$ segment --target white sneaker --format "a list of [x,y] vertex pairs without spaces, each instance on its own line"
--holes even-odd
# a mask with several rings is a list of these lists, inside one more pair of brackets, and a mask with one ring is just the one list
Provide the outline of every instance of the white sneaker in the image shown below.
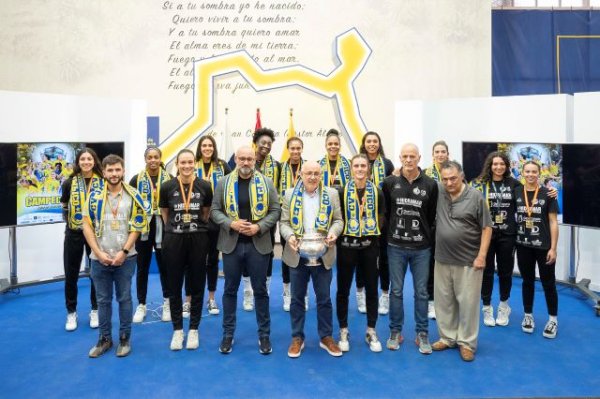
[[210,315],[216,315],[220,314],[220,310],[215,299],[209,299],[207,303],[207,309]]
[[198,330],[196,329],[190,329],[188,333],[188,335],[186,345],[186,349],[190,350],[194,350],[198,348],[199,346],[199,337]]
[[493,311],[493,307],[490,305],[486,306],[483,306],[482,310],[483,312],[484,321],[484,325],[492,327],[496,325],[496,320],[495,322]]
[[381,315],[387,315],[389,312],[389,293],[385,293],[383,291],[379,299],[378,309],[378,313]]
[[546,338],[552,339],[556,337],[557,331],[557,322],[555,321],[549,320],[546,324],[543,332],[543,336]]
[[305,297],[305,311],[308,311],[309,309],[309,297],[307,294]]
[[283,310],[287,312],[291,311],[290,310],[291,302],[291,294],[289,290],[286,291],[284,288],[283,297]]
[[89,324],[90,328],[95,329],[99,327],[99,321],[98,314],[98,310],[91,310],[89,316]]
[[183,303],[182,308],[182,317],[185,318],[189,318],[190,316],[190,309],[191,305],[189,301],[188,303],[187,301]]
[[363,288],[363,291],[358,291],[356,292],[356,296],[358,311],[361,313],[366,313],[366,298],[365,293]]
[[436,319],[435,307],[434,306],[434,301],[428,301],[428,318],[431,319]]
[[164,322],[169,322],[171,321],[170,302],[168,298],[164,298],[163,303],[161,320]]
[[343,352],[348,352],[350,348],[349,341],[349,332],[347,328],[343,328],[341,329],[340,330],[340,340],[338,343],[339,349]]
[[75,312],[71,312],[73,313],[68,313],[67,316],[65,327],[66,332],[67,331],[73,331],[78,328],[77,327],[77,313]]
[[173,333],[172,339],[170,345],[170,349],[174,351],[182,350],[183,348],[184,334],[183,330],[175,330]]
[[253,311],[254,309],[254,301],[253,292],[248,290],[244,290],[243,307],[244,311]]
[[510,305],[506,304],[507,305],[500,304],[498,307],[498,311],[496,321],[496,325],[503,326],[507,326],[509,323],[509,318],[511,311]]
[[147,312],[147,308],[145,304],[139,304],[137,307],[133,317],[133,323],[139,323],[143,322],[145,317],[146,317]]
[[365,342],[369,345],[369,349],[373,352],[381,352],[382,350],[382,346],[378,338],[375,330],[368,330],[366,334]]

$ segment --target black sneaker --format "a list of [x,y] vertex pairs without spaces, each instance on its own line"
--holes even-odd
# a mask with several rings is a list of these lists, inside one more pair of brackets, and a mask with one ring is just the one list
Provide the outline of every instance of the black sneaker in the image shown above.
[[259,338],[259,352],[264,355],[268,355],[272,352],[272,348],[269,337],[268,336],[264,336]]
[[223,337],[223,338],[220,345],[219,350],[222,354],[228,354],[232,352],[233,338],[234,337]]
[[101,336],[95,346],[90,349],[89,353],[89,357],[92,358],[96,358],[102,355],[108,351],[112,346],[112,340],[109,338]]
[[129,337],[122,336],[120,339],[119,344],[116,351],[116,356],[119,357],[124,357],[128,356],[131,351],[131,347]]

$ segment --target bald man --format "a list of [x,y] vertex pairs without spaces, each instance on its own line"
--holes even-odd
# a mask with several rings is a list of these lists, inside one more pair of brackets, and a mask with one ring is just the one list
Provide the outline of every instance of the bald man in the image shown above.
[[409,266],[413,277],[414,295],[414,314],[416,326],[416,337],[415,342],[420,352],[429,355],[432,351],[428,336],[428,298],[427,283],[429,275],[429,264],[431,255],[431,246],[434,236],[434,229],[438,192],[437,183],[423,172],[418,166],[421,156],[416,145],[409,143],[402,146],[400,156],[401,168],[398,176],[394,175],[388,177],[384,180],[382,189],[386,204],[386,218],[389,222],[386,231],[388,242],[388,260],[391,285],[390,296],[390,337],[387,342],[387,349],[398,350],[403,340],[402,331],[404,323],[403,288],[405,275]]
[[217,248],[223,253],[223,268],[225,279],[223,298],[223,336],[219,350],[223,354],[231,353],[236,323],[237,295],[243,270],[245,267],[250,276],[253,291],[259,335],[259,352],[264,355],[271,353],[269,299],[266,282],[270,255],[273,249],[269,231],[275,226],[280,214],[279,196],[272,180],[255,170],[255,152],[250,146],[242,146],[235,153],[236,169],[219,181],[213,197],[211,209],[211,218],[220,228]]
[[[282,204],[282,211],[280,223],[280,232],[286,243],[282,257],[283,261],[290,267],[291,293],[292,297],[290,311],[292,330],[292,341],[288,351],[288,357],[298,358],[304,348],[305,298],[309,280],[312,280],[317,302],[317,324],[320,341],[319,346],[333,356],[338,357],[343,354],[333,337],[332,303],[330,297],[330,286],[332,279],[332,269],[336,256],[335,240],[342,232],[344,225],[340,205],[339,195],[336,189],[323,186],[321,182],[321,166],[315,161],[305,161],[301,168],[301,181],[291,190],[286,191]],[[329,249],[321,257],[317,265],[310,265],[307,258],[300,256],[298,249],[304,233],[309,230],[321,232]]]

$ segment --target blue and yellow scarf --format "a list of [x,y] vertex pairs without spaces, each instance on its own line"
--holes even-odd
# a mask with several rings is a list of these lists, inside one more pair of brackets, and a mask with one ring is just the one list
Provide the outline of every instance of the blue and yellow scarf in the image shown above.
[[256,169],[265,176],[271,179],[275,187],[278,187],[279,177],[279,171],[277,165],[277,163],[274,158],[269,154],[263,161],[263,163]]
[[[92,189],[86,205],[91,222],[97,237],[100,237],[103,230],[104,207],[107,200],[107,185],[103,179],[100,185]],[[122,184],[123,189],[133,198],[128,231],[146,233],[148,230],[147,214],[151,211],[149,204],[146,204],[139,192],[127,184]]]
[[434,163],[432,166],[425,169],[425,174],[429,177],[433,179],[437,182],[441,182],[441,176],[440,171],[434,161]]
[[137,190],[145,202],[151,208],[151,212],[147,215],[150,220],[153,215],[161,215],[158,206],[160,195],[160,188],[162,183],[170,179],[169,174],[161,168],[157,177],[156,190],[156,198],[153,192],[152,187],[151,178],[146,169],[140,172],[137,176],[137,180],[136,184]]
[[378,155],[373,164],[372,169],[372,180],[377,187],[381,188],[384,180],[386,176],[385,175],[385,165],[382,156]]
[[484,198],[487,207],[489,208],[489,199],[488,195],[490,191],[490,186],[489,182],[485,183],[484,184],[481,180],[475,179],[468,184],[472,187],[481,192]]
[[[251,178],[249,186],[250,204],[250,208],[252,217],[252,221],[259,221],[267,215],[269,206],[269,196],[268,187],[265,176],[260,173],[255,172]],[[238,192],[238,172],[235,168],[225,179],[224,201],[225,207],[225,213],[234,221],[239,219]]]
[[[338,177],[339,176],[341,185],[344,187],[350,178],[350,162],[344,157],[339,154],[336,163],[336,168]],[[322,181],[325,186],[330,186],[330,178],[334,176],[330,168],[330,164],[326,155],[320,162],[322,173]]]
[[344,235],[355,237],[370,236],[375,236],[380,235],[378,216],[378,194],[377,187],[372,181],[367,181],[363,198],[363,211],[361,216],[361,202],[358,198],[358,194],[355,182],[351,180],[344,190],[345,212],[345,226]]
[[[302,180],[299,180],[295,187],[290,199],[290,224],[296,236],[301,237],[304,231],[303,216],[303,211],[302,211],[304,187]],[[322,184],[319,188],[320,192],[319,211],[316,219],[315,220],[315,230],[324,234],[327,234],[333,218],[333,208],[329,194]]]
[[204,168],[204,163],[201,159],[196,166],[197,172],[197,176],[201,179],[208,180],[211,185],[213,193],[215,189],[219,180],[225,175],[222,161],[218,160],[216,162],[212,162],[209,170],[205,171]]
[[279,189],[280,194],[283,195],[285,190],[293,188],[299,179],[300,174],[303,161],[301,158],[299,163],[298,168],[296,172],[296,179],[294,179],[293,169],[289,163],[289,160],[282,165],[281,178]]
[[83,176],[79,175],[72,178],[72,181],[70,195],[70,199],[68,205],[68,228],[74,230],[81,230],[83,227],[83,218],[82,211],[83,207],[87,201],[89,193],[93,190],[98,188],[103,182],[103,178],[94,173],[90,181],[89,192],[86,188],[85,180]]

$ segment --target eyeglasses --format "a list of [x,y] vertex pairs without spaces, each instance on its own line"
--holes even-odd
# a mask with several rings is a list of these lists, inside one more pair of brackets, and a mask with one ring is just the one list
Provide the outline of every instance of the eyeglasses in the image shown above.
[[243,163],[246,162],[253,162],[255,159],[252,157],[238,157],[237,159],[238,161]]
[[321,173],[322,172],[302,172],[302,175],[306,177],[320,177]]

